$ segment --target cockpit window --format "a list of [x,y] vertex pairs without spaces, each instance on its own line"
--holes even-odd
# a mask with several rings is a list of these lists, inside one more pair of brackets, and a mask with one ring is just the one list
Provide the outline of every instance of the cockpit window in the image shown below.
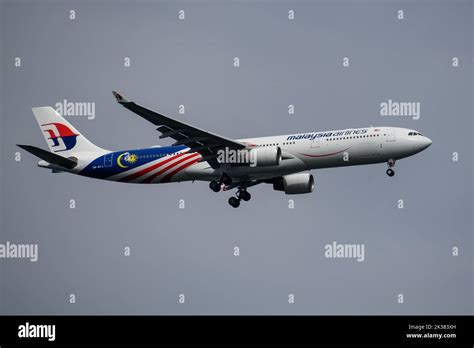
[[409,132],[408,135],[410,136],[423,135],[421,133],[415,132]]

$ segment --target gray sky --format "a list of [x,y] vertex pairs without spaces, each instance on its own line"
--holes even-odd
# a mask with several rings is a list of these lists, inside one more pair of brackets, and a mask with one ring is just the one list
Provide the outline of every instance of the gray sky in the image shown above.
[[[473,295],[472,64],[472,1],[225,1],[133,1],[2,1],[1,39],[2,49],[1,153],[0,243],[38,243],[39,261],[0,259],[1,313],[11,314],[473,314]],[[253,199],[234,210],[226,203],[230,193],[213,193],[204,182],[156,185],[129,185],[95,180],[67,174],[54,174],[36,167],[36,159],[22,152],[22,160],[15,163],[16,142],[47,148],[30,108],[64,101],[95,103],[96,118],[71,117],[67,119],[94,143],[110,150],[170,144],[159,138],[152,125],[116,104],[110,92],[114,89],[151,108],[230,138],[239,138],[377,125],[413,128],[430,137],[434,144],[422,153],[397,163],[395,177],[387,178],[384,164],[314,171],[317,189],[311,195],[287,196],[264,184],[251,189]],[[421,103],[421,119],[380,116],[380,104],[388,99]],[[325,258],[324,246],[333,242],[365,245],[365,261]],[[186,295],[185,305],[177,303],[180,292]],[[288,104],[295,104],[295,115],[288,115]],[[131,246],[131,256],[123,256],[123,247]],[[397,10],[404,9],[404,20],[397,20]],[[185,21],[178,20],[178,10],[185,10]],[[233,57],[240,57],[240,68],[233,67]],[[185,104],[186,114],[178,114],[178,105]],[[295,20],[288,20],[288,10],[295,10]],[[69,20],[69,10],[76,10],[76,20]],[[343,57],[349,57],[350,67],[342,67]],[[69,209],[69,199],[76,199],[76,209]],[[69,304],[70,293],[76,294],[76,304]],[[295,304],[288,304],[289,293],[295,294]],[[404,304],[397,303],[397,294],[404,294]],[[240,257],[233,256],[234,246],[240,247]],[[21,57],[21,67],[14,67],[15,57]],[[131,67],[124,67],[124,57],[130,57]],[[459,67],[452,67],[452,57],[458,57]],[[452,247],[459,247],[459,256],[452,256]],[[459,153],[459,161],[452,162],[453,151]],[[399,198],[404,200],[404,209],[397,208]],[[288,199],[294,199],[294,209],[289,209]],[[185,209],[178,209],[181,198],[185,201]]]

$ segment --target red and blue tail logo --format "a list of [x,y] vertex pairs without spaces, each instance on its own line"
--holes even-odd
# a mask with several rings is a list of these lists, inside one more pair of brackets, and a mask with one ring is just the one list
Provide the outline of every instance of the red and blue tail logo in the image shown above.
[[[76,145],[77,139],[76,139],[79,134],[74,133],[70,128],[65,125],[61,123],[49,123],[40,125],[43,127],[43,131],[49,133],[49,138],[52,142],[51,148],[55,148],[58,147],[58,149],[53,149],[54,152],[58,152],[70,150]],[[61,138],[62,142],[59,141]]]

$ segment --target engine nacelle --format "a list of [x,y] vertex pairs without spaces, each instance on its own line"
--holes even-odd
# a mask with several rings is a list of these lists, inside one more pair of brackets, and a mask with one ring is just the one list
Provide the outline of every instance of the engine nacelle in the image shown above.
[[275,166],[280,164],[282,159],[282,153],[280,147],[257,147],[259,148],[252,149],[251,158],[255,163],[257,167],[268,166]]
[[284,191],[287,194],[298,194],[311,193],[314,189],[315,185],[313,175],[309,173],[297,173],[284,176],[281,179],[274,182],[273,186],[274,190]]

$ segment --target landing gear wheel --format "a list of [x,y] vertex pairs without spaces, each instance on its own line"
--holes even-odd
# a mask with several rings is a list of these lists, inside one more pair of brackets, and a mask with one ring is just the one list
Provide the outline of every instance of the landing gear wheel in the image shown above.
[[241,190],[239,194],[239,198],[240,198],[245,201],[249,201],[251,199],[251,195],[248,191],[244,190]]
[[386,173],[389,177],[393,177],[395,173],[394,170],[393,170],[389,168],[390,169],[387,169]]
[[231,184],[232,182],[232,180],[228,175],[224,173],[221,177],[220,180],[223,184],[227,186]]
[[228,201],[231,206],[235,208],[239,207],[240,203],[240,200],[235,197],[230,197]]
[[209,186],[211,190],[215,192],[219,192],[221,189],[221,185],[216,181],[214,180],[210,182]]

